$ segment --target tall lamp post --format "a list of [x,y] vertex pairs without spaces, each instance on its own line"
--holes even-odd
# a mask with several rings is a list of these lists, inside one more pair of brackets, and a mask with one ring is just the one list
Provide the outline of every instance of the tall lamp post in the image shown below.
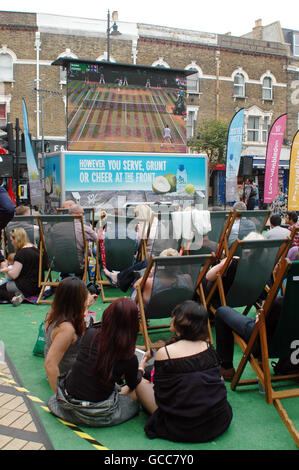
[[112,19],[113,23],[111,27],[110,24],[110,12],[108,9],[107,18],[107,61],[110,62],[110,36],[116,36],[121,34],[118,30],[118,26],[116,23],[116,22],[118,19],[118,12],[116,11],[115,10],[112,14]]

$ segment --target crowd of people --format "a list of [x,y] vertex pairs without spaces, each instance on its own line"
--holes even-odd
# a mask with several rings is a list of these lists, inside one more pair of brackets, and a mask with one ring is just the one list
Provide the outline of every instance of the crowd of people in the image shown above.
[[[126,269],[118,272],[111,271],[103,264],[105,276],[124,292],[132,290],[131,298],[120,297],[114,300],[105,310],[100,321],[88,327],[85,320],[86,313],[98,297],[91,294],[82,278],[82,271],[71,276],[64,272],[61,281],[55,290],[54,297],[44,323],[45,349],[45,368],[48,381],[53,393],[48,402],[48,407],[55,416],[78,425],[97,427],[105,427],[120,424],[134,417],[142,408],[148,415],[145,432],[149,439],[158,437],[176,442],[205,442],[213,440],[225,432],[231,424],[233,413],[227,398],[225,381],[231,381],[235,372],[233,361],[234,346],[233,331],[248,341],[257,320],[242,315],[237,311],[216,301],[215,327],[216,347],[210,344],[208,326],[209,314],[198,298],[185,301],[176,306],[171,314],[170,339],[161,343],[153,364],[152,351],[146,351],[142,359],[138,361],[136,347],[140,316],[133,293],[142,281],[142,276],[149,261],[158,221],[149,206],[139,205],[135,211],[135,216],[141,220],[136,229],[137,248],[142,234],[147,233],[146,259],[139,262],[135,259]],[[37,247],[39,239],[35,234],[33,242],[29,240],[25,227],[16,226],[13,217],[15,213],[20,215],[24,209],[15,207],[0,188],[1,229],[8,227],[8,236],[14,251],[5,258],[2,254],[0,271],[5,277],[0,286],[0,300],[10,302],[15,306],[20,305],[24,298],[39,294],[39,251]],[[258,239],[285,239],[294,226],[298,226],[297,214],[292,212],[287,215],[287,227],[281,227],[281,218],[274,214],[270,217],[270,229],[263,235],[248,226],[247,240]],[[105,229],[106,212],[102,212],[96,231],[84,221],[84,230],[87,241],[97,244],[107,236]],[[204,280],[204,290],[208,293],[225,261],[225,257],[209,270]],[[277,296],[269,317],[271,331],[275,329],[281,311],[283,298]],[[82,224],[75,222],[75,236],[82,269],[84,256]],[[286,257],[292,260],[299,260],[299,230]],[[238,263],[237,256],[232,262],[226,274],[226,289],[232,284]],[[250,209],[250,199],[255,196],[248,190],[245,203],[239,201],[233,209],[240,212]],[[71,215],[84,215],[83,207],[67,200],[65,205]],[[145,304],[150,300],[153,276],[149,275],[143,292]],[[232,227],[230,245],[237,238],[241,219],[239,216]],[[181,256],[179,251],[170,248],[161,252],[159,256]],[[188,284],[186,276],[183,281]]]

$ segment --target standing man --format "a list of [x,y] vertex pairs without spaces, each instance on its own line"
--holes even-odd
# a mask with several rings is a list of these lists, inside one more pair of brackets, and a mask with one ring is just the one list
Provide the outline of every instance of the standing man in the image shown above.
[[257,189],[253,184],[253,178],[247,178],[246,182],[245,191],[245,203],[247,207],[247,210],[254,210],[256,203],[257,193]]

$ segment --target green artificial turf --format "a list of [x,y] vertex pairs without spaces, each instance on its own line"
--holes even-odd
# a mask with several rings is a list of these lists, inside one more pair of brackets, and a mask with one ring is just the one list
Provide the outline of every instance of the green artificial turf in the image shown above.
[[[142,409],[138,416],[126,423],[109,428],[82,428],[88,434],[110,450],[194,450],[296,450],[295,444],[273,405],[267,405],[263,394],[259,393],[257,386],[241,387],[234,392],[230,390],[230,385],[226,384],[228,398],[233,410],[233,420],[228,430],[221,436],[212,442],[201,444],[175,443],[160,439],[149,440],[144,433],[144,428],[147,418],[146,414]],[[5,348],[25,387],[29,390],[31,394],[46,402],[52,393],[46,378],[43,358],[34,356],[32,352],[38,333],[39,324],[43,321],[50,305],[36,305],[24,303],[15,309],[12,305],[0,304],[0,339],[4,342]],[[70,429],[44,410],[39,405],[34,404],[55,449],[60,450],[93,450],[91,444],[77,435]],[[299,428],[299,416],[298,397],[284,401],[285,405],[297,428]],[[97,320],[101,319],[102,313],[108,304],[103,304],[99,298],[91,308],[97,315]],[[241,357],[240,351],[236,345],[235,350],[234,364],[237,365]],[[247,377],[254,377],[249,365],[244,372]],[[114,295],[123,295],[119,290],[113,289]],[[162,337],[158,332],[152,339],[158,339]]]

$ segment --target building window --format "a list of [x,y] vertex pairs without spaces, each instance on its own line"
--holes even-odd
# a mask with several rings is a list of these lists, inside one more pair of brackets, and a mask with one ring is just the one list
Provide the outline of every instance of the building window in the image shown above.
[[265,100],[272,100],[273,96],[273,90],[272,81],[271,77],[264,77],[262,85],[262,99]]
[[241,73],[237,73],[234,78],[234,96],[237,97],[245,97],[245,78],[243,74]]
[[6,113],[6,104],[4,103],[0,103],[0,125],[3,126],[5,125],[7,120]]
[[256,116],[250,116],[248,117],[247,130],[247,140],[251,142],[259,142],[260,140],[260,117]]
[[198,94],[200,91],[200,82],[199,75],[195,70],[194,74],[187,76],[187,93],[191,93],[190,94],[194,93]]
[[13,60],[10,54],[1,53],[0,56],[0,82],[13,82]]
[[299,55],[299,33],[294,33],[293,38],[293,55],[298,57]]
[[268,132],[270,124],[270,118],[267,116],[265,116],[263,120],[262,129],[262,142],[265,143],[267,142],[268,138]]

